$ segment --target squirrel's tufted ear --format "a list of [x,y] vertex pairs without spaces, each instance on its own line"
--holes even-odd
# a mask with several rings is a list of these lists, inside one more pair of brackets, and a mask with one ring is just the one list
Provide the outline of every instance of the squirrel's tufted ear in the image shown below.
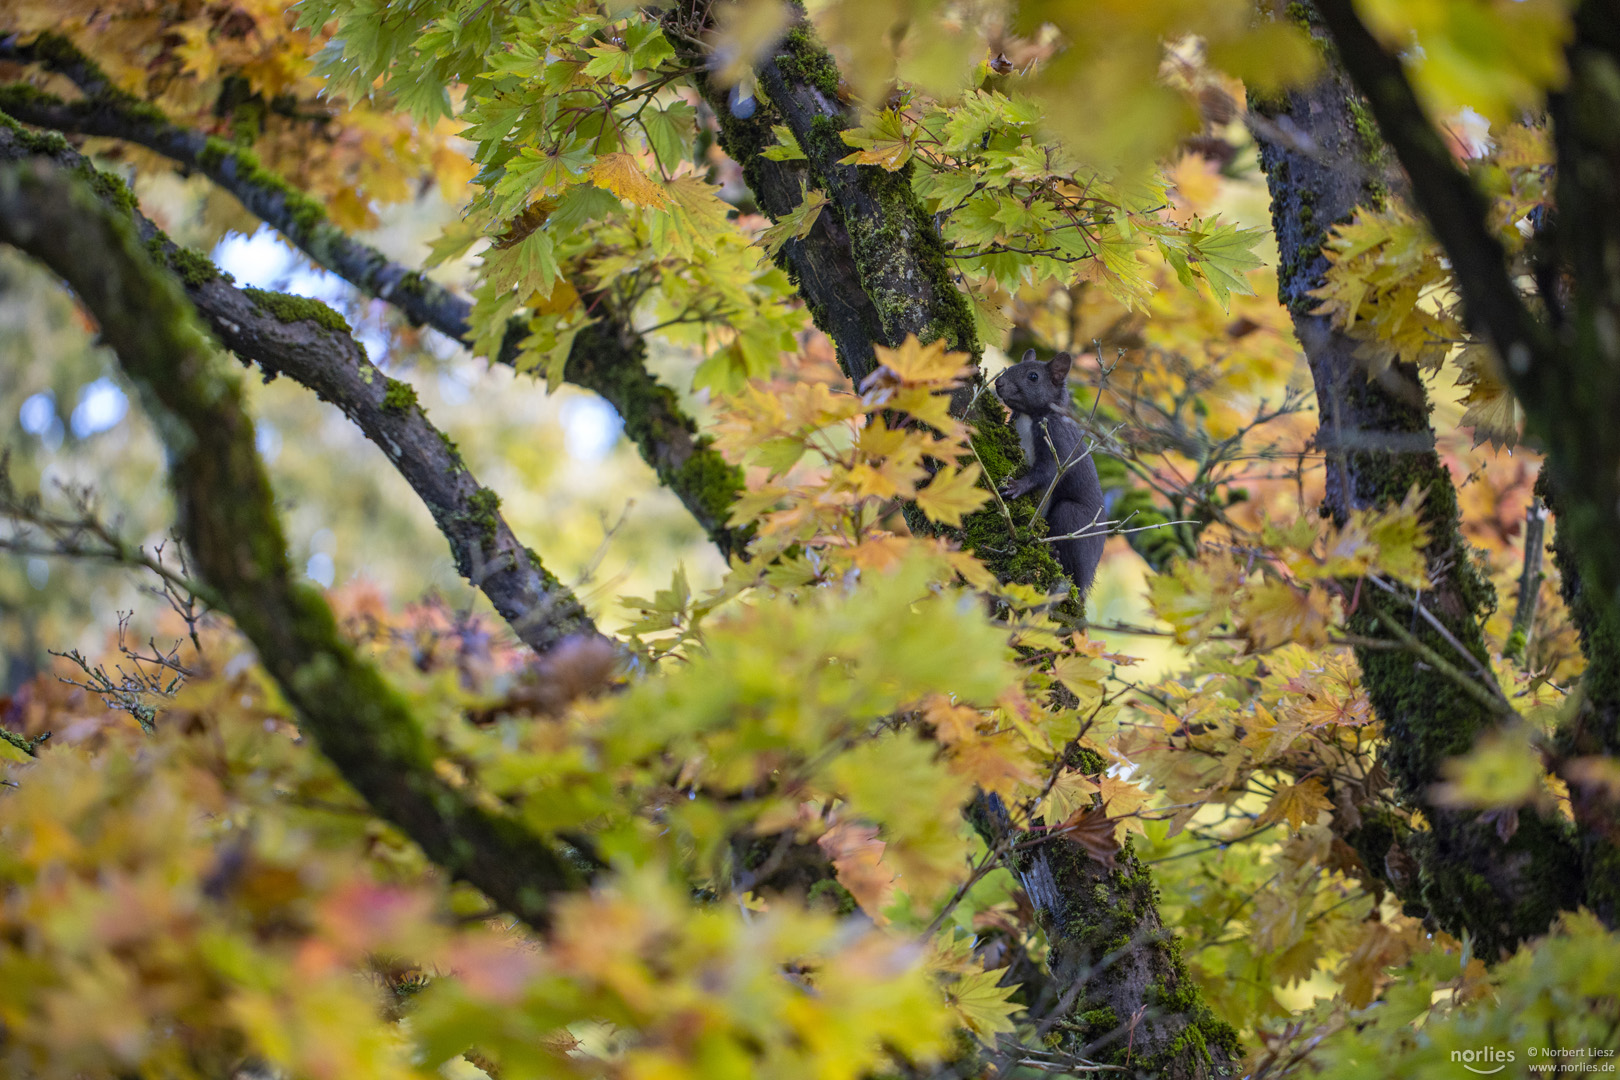
[[1021,362],[1030,362],[1036,359],[1036,351],[1032,348],[1028,348],[1024,354]]
[[1066,379],[1072,363],[1072,356],[1066,352],[1060,352],[1049,361],[1047,366],[1050,377],[1054,385],[1061,385]]

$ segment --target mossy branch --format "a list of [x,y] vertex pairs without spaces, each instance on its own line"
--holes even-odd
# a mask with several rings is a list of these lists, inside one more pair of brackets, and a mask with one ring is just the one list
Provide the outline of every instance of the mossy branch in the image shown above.
[[0,240],[32,256],[65,280],[92,314],[164,438],[183,536],[202,578],[216,591],[297,713],[304,730],[378,815],[397,826],[453,877],[466,881],[532,926],[544,927],[549,895],[579,885],[578,873],[550,844],[513,818],[477,806],[436,774],[434,747],[400,695],[340,638],[332,612],[317,592],[295,582],[268,478],[255,449],[252,424],[243,407],[241,377],[222,366],[176,278],[154,262],[127,215],[108,205],[74,175],[39,161],[0,167]]
[[268,378],[283,373],[340,407],[380,449],[425,503],[449,543],[459,571],[483,593],[524,642],[542,653],[570,636],[595,634],[594,626],[581,604],[513,534],[498,511],[499,499],[473,477],[451,443],[413,402],[402,402],[403,384],[387,378],[371,364],[342,317],[317,300],[236,287],[203,256],[176,246],[125,200],[107,194],[109,184],[129,195],[120,182],[96,172],[90,163],[60,140],[33,136],[6,124],[0,112],[0,163],[46,160],[62,170],[85,178],[100,177],[98,192],[107,211],[123,217],[148,246],[148,252],[168,266],[220,342],[244,360],[258,363]]
[[[413,324],[429,326],[464,344],[470,344],[471,304],[422,274],[394,261],[330,223],[321,205],[266,167],[247,148],[172,123],[158,108],[115,89],[69,41],[51,34],[24,45],[11,38],[0,40],[0,58],[39,64],[72,78],[87,98],[68,103],[25,84],[0,87],[0,109],[27,123],[58,131],[119,139],[147,147],[186,168],[203,173],[320,264],[365,293],[395,305]],[[705,441],[675,395],[645,368],[643,340],[620,318],[601,321],[576,337],[563,372],[566,380],[603,396],[623,417],[626,431],[661,482],[679,497],[724,554],[739,553],[749,535],[727,525],[731,505],[742,488],[742,475]],[[526,319],[513,320],[496,361],[512,365],[529,330]]]

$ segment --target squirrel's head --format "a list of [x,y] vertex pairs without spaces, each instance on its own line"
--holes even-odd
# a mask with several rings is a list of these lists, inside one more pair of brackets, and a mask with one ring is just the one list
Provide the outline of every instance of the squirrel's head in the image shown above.
[[1004,370],[994,380],[995,392],[1005,405],[1014,412],[1032,415],[1067,405],[1066,377],[1072,365],[1072,356],[1066,352],[1061,352],[1045,363],[1038,361],[1034,349],[1029,349],[1024,355],[1022,361]]

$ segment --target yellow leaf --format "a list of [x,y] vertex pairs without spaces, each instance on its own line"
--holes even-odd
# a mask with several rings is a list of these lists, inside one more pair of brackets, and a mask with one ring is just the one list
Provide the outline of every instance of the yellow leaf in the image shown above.
[[774,258],[788,239],[802,239],[808,236],[819,218],[822,207],[828,203],[827,197],[819,189],[811,190],[801,181],[801,201],[794,209],[760,235],[760,242],[767,258]]
[[1155,575],[1149,580],[1149,602],[1156,616],[1172,625],[1177,642],[1185,645],[1198,642],[1220,625],[1228,615],[1233,597],[1243,581],[1243,571],[1228,554],[1205,551],[1195,560],[1179,560],[1168,572]]
[[1523,416],[1522,410],[1501,374],[1494,354],[1488,346],[1481,344],[1469,344],[1459,351],[1454,361],[1459,370],[1457,383],[1468,388],[1462,402],[1466,408],[1459,422],[1463,426],[1473,428],[1475,445],[1487,441],[1499,448],[1511,448],[1516,444]]
[[955,703],[944,695],[935,695],[927,700],[922,710],[922,720],[934,727],[936,738],[946,746],[977,739],[979,727],[986,719],[977,709]]
[[1260,651],[1291,641],[1311,648],[1326,645],[1329,622],[1329,597],[1321,588],[1306,589],[1284,581],[1273,580],[1261,583],[1247,590],[1238,607],[1240,622],[1252,648]]
[[960,526],[963,516],[976,510],[989,499],[991,493],[977,485],[981,472],[977,463],[972,463],[960,471],[954,466],[946,465],[937,472],[927,486],[917,493],[916,500],[919,507],[932,521],[948,526]]
[[1063,656],[1054,661],[1051,674],[1085,706],[1097,702],[1104,694],[1106,681],[1110,673],[1107,664],[1092,656],[1080,654]]
[[1003,738],[998,740],[975,740],[953,747],[947,759],[952,772],[971,781],[984,791],[1008,796],[1020,788],[1035,784],[1036,777],[1028,761],[1013,755],[1017,750],[1017,746]]
[[945,341],[938,340],[925,345],[921,344],[914,335],[909,335],[900,347],[892,349],[881,345],[875,347],[877,361],[904,382],[942,385],[950,383],[967,374],[970,369],[970,358],[967,354],[947,351]]
[[1103,798],[1103,802],[1112,817],[1118,817],[1135,813],[1148,799],[1149,795],[1140,788],[1126,780],[1104,775],[1099,780],[1099,785]]
[[1009,1000],[1020,985],[998,986],[1007,969],[1001,968],[996,970],[974,972],[964,975],[946,990],[947,1001],[968,1027],[988,1044],[993,1044],[996,1033],[1012,1033],[1016,1028],[1010,1017],[1023,1010],[1023,1006]]
[[1298,783],[1284,786],[1276,792],[1257,821],[1258,826],[1286,819],[1291,830],[1299,830],[1303,825],[1314,823],[1320,811],[1331,811],[1332,804],[1325,795],[1325,786],[1319,778],[1311,777]]
[[614,152],[597,158],[592,168],[592,183],[640,206],[662,209],[669,205],[671,199],[660,186],[646,176],[630,153]]
[[754,0],[748,3],[719,5],[715,10],[718,24],[712,47],[712,55],[718,63],[713,68],[712,77],[722,86],[733,86],[750,78],[758,62],[776,43],[795,15],[788,5],[777,0]]
[[893,109],[886,109],[874,115],[863,128],[841,132],[843,140],[847,145],[859,148],[857,152],[840,159],[840,164],[849,164],[877,166],[891,172],[897,171],[905,165],[912,155],[914,132],[907,129],[907,121]]
[[1042,816],[1050,823],[1060,823],[1069,819],[1076,813],[1092,804],[1091,797],[1099,791],[1099,787],[1078,770],[1066,769],[1055,779],[1047,795],[1042,808]]
[[1524,730],[1492,731],[1482,735],[1468,753],[1442,762],[1441,773],[1446,779],[1430,791],[1436,805],[1491,809],[1520,806],[1537,798],[1542,789],[1543,769],[1541,755],[1530,742]]

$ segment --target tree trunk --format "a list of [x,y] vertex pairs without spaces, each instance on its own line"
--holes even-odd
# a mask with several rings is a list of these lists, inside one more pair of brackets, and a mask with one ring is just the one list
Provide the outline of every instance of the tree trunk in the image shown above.
[[[1402,602],[1365,586],[1348,624],[1359,637],[1388,637],[1388,622],[1398,622],[1428,650],[1466,672],[1489,667],[1480,621],[1496,602],[1493,590],[1461,535],[1455,488],[1435,449],[1425,391],[1412,364],[1395,363],[1374,380],[1356,355],[1357,343],[1314,312],[1311,291],[1323,285],[1327,263],[1320,250],[1330,228],[1351,218],[1358,205],[1374,205],[1388,197],[1385,152],[1364,106],[1330,57],[1326,73],[1313,87],[1252,104],[1281,130],[1298,132],[1297,146],[1261,138],[1261,161],[1267,175],[1279,253],[1279,298],[1289,309],[1312,372],[1321,417],[1317,445],[1326,457],[1326,513],[1342,524],[1352,510],[1399,504],[1415,486],[1424,495],[1423,517],[1430,539],[1424,551],[1431,588]],[[1468,932],[1488,959],[1545,930],[1556,913],[1581,902],[1578,862],[1570,832],[1557,818],[1522,809],[1517,830],[1504,842],[1493,825],[1476,813],[1437,808],[1427,795],[1445,758],[1465,753],[1498,717],[1411,650],[1356,648],[1370,699],[1386,735],[1382,757],[1402,801],[1428,818],[1430,829],[1411,833],[1407,843],[1420,871],[1405,899],[1419,901],[1439,926],[1453,933]]]

